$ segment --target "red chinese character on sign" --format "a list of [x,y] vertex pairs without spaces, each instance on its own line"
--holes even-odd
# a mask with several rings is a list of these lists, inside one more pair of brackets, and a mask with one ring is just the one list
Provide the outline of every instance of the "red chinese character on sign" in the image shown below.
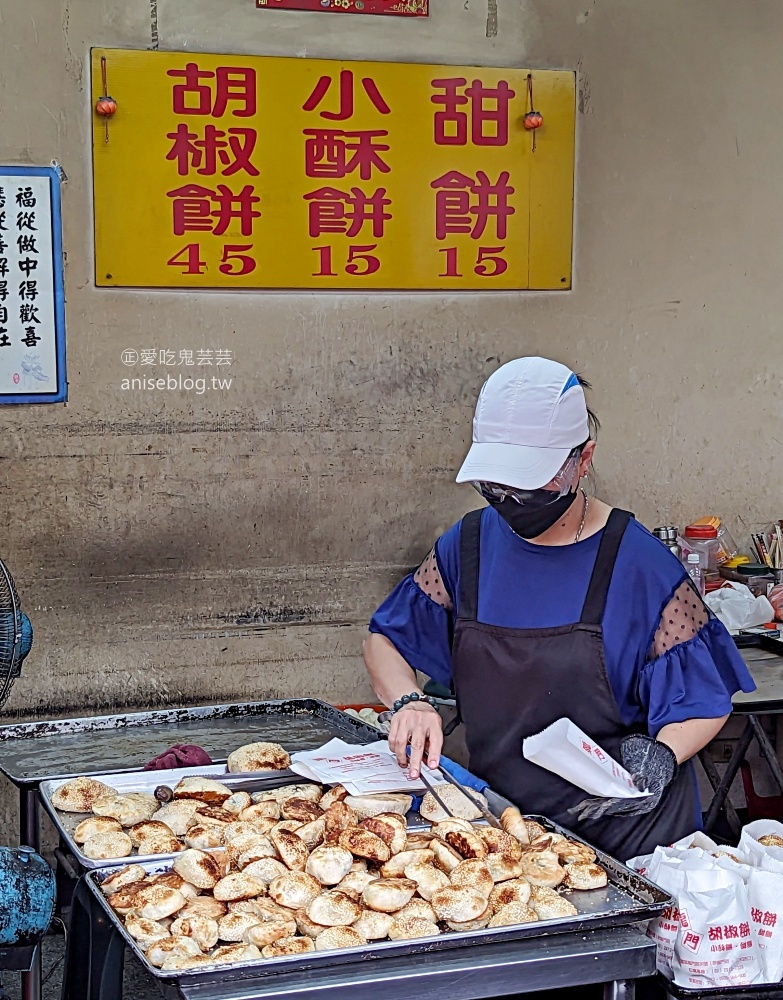
[[751,917],[754,922],[758,923],[762,923],[763,914],[761,909],[755,908],[751,908]]
[[765,911],[763,917],[763,922],[762,920],[764,926],[772,927],[776,926],[777,920],[777,914],[769,911]]
[[750,933],[750,928],[748,923],[742,923],[739,927],[739,931],[740,937],[749,937],[751,932]]
[[[187,63],[184,69],[167,70],[167,76],[184,78],[185,82],[172,86],[173,111],[179,115],[209,115],[222,118],[230,103],[239,105],[231,113],[237,117],[250,117],[255,115],[257,106],[256,73],[255,69],[235,67],[218,67],[216,71],[200,70],[197,63]],[[214,101],[212,85],[200,82],[215,79]],[[189,96],[195,99],[193,103],[188,103]]]
[[720,926],[710,927],[708,932],[710,941],[718,941],[722,940],[723,936],[723,932]]
[[450,234],[469,233],[473,239],[479,239],[484,233],[490,218],[495,218],[496,237],[501,240],[507,237],[507,218],[516,212],[508,203],[508,198],[516,190],[508,184],[509,171],[502,171],[494,185],[484,171],[478,171],[475,179],[456,171],[451,171],[430,183],[436,191],[436,239],[443,240]]
[[723,929],[724,939],[728,940],[731,939],[735,939],[739,938],[739,928],[735,925],[726,925]]
[[179,175],[186,176],[192,167],[201,175],[215,175],[218,171],[218,161],[222,166],[221,175],[230,176],[242,170],[256,177],[260,172],[250,161],[257,139],[257,130],[246,128],[230,128],[227,132],[210,125],[205,126],[203,139],[198,134],[190,131],[187,125],[182,122],[175,131],[166,135],[173,143],[166,159],[176,161]]
[[306,175],[312,177],[343,177],[358,169],[361,180],[370,180],[373,168],[387,174],[391,169],[378,154],[390,150],[389,145],[374,141],[380,137],[388,136],[388,130],[347,132],[338,130],[318,129],[306,129],[303,134],[308,137],[305,144],[305,167]]
[[485,87],[480,80],[474,80],[468,88],[466,78],[444,78],[432,80],[432,86],[444,92],[434,94],[431,98],[432,103],[442,106],[443,110],[437,111],[434,116],[434,131],[435,143],[439,145],[466,145],[468,141],[468,112],[460,109],[470,102],[471,140],[474,145],[487,146],[503,146],[508,144],[509,104],[515,93],[504,80],[495,87]]
[[253,219],[260,217],[261,213],[253,209],[253,205],[261,200],[254,195],[252,186],[248,185],[236,195],[225,185],[218,185],[216,191],[194,184],[188,184],[167,193],[173,200],[173,230],[175,235],[181,235],[189,231],[202,231],[211,232],[215,235],[223,235],[228,229],[232,219],[240,219],[240,231],[243,236],[252,235]]
[[702,936],[690,931],[683,936],[683,942],[684,946],[695,952],[698,950]]
[[[354,74],[352,70],[341,70],[339,80],[339,108],[338,112],[324,111],[319,112],[322,118],[337,121],[343,121],[352,117],[354,113],[355,99],[355,91]],[[318,107],[330,89],[333,81],[331,77],[324,75],[319,80],[311,94],[303,106],[303,111],[313,111]],[[366,77],[361,80],[362,87],[377,111],[383,114],[390,114],[390,108],[382,96],[373,78]]]
[[371,223],[373,236],[379,238],[383,236],[385,222],[393,217],[384,209],[391,204],[391,200],[385,197],[386,188],[379,188],[371,196],[355,186],[348,192],[328,187],[324,187],[303,196],[309,203],[309,234],[313,237],[328,233],[342,233],[350,237],[358,235],[366,223]]

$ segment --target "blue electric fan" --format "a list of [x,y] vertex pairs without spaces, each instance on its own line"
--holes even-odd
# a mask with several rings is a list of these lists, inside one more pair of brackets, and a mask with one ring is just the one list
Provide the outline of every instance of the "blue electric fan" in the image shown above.
[[[54,873],[44,860],[29,847],[16,848],[0,847],[0,998],[5,997],[2,984],[2,970],[24,971],[31,967],[37,945],[49,927],[53,913],[56,895]],[[6,702],[14,680],[20,676],[22,662],[32,646],[32,627],[29,619],[21,610],[14,583],[5,565],[0,560],[0,708]]]
[[14,680],[20,676],[22,662],[29,652],[32,644],[32,628],[30,620],[21,610],[18,597],[14,583],[6,567],[0,559],[0,709],[5,704]]

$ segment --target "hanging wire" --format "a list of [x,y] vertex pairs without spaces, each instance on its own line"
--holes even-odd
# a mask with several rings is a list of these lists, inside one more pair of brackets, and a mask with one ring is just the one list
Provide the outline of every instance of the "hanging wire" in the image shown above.
[[68,941],[68,933],[67,926],[63,920],[58,917],[54,917],[52,922],[60,925],[62,929],[64,942],[63,949],[63,953],[54,963],[46,975],[42,980],[42,987],[47,983],[57,969],[63,964],[66,953],[67,955]]
[[[109,94],[107,82],[107,60],[105,56],[101,56],[101,63],[102,87],[102,95],[107,96]],[[109,143],[109,126],[108,117],[106,117],[104,121],[105,127],[105,142]]]

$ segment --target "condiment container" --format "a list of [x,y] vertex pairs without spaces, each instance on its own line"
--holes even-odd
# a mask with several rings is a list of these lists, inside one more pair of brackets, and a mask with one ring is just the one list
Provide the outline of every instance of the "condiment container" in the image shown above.
[[687,565],[688,557],[692,552],[700,555],[700,563],[703,573],[717,570],[719,546],[717,529],[712,525],[690,524],[685,529],[681,541],[682,554],[683,560]]

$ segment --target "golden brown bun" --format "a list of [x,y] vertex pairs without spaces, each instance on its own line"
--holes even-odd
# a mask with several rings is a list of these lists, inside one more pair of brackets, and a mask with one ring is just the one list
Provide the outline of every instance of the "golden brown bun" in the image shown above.
[[306,872],[289,872],[277,877],[269,885],[269,896],[278,904],[291,910],[296,910],[307,907],[311,901],[320,894],[322,887],[316,878]]
[[410,879],[402,878],[382,878],[369,883],[362,892],[362,899],[365,905],[371,909],[389,913],[393,913],[405,906],[413,897],[418,887],[416,882]]
[[258,742],[243,746],[229,754],[227,762],[228,771],[234,773],[241,773],[261,771],[274,771],[285,770],[290,767],[290,757],[283,747],[276,743]]
[[116,794],[115,790],[94,778],[86,777],[79,777],[61,784],[51,795],[51,803],[53,807],[61,811],[67,812],[86,813],[92,811],[94,802],[104,796]]
[[232,794],[232,790],[218,781],[205,777],[194,776],[182,778],[173,790],[174,800],[185,799],[191,799],[211,805],[222,805]]

